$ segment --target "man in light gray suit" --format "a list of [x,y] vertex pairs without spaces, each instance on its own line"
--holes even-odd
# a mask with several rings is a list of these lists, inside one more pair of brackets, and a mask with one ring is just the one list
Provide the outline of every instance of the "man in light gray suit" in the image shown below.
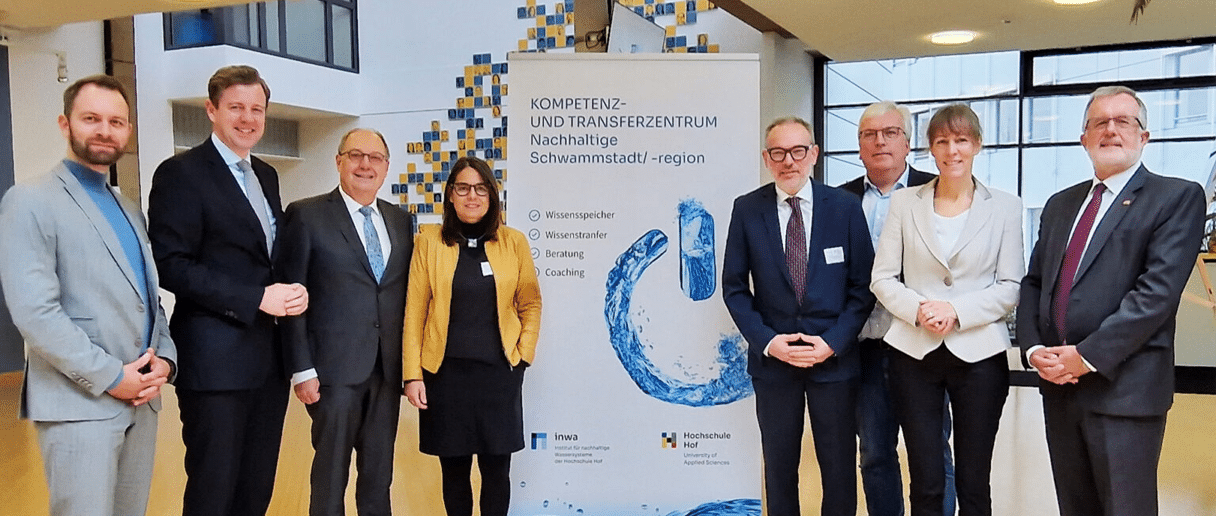
[[306,313],[282,319],[287,370],[293,373],[294,390],[312,418],[312,444],[316,453],[312,464],[310,515],[345,516],[344,502],[352,451],[358,453],[356,500],[359,515],[391,515],[390,489],[393,472],[393,457],[402,393],[402,339],[406,286],[413,246],[413,217],[405,211],[377,197],[389,169],[389,150],[381,133],[370,129],[353,129],[341,138],[335,159],[339,174],[339,187],[328,193],[294,202],[287,208],[277,263],[281,282],[303,284],[309,293],[310,306]]
[[67,158],[37,180],[12,187],[0,202],[0,279],[12,317],[28,349],[20,415],[34,421],[44,462],[53,515],[144,515],[152,476],[160,388],[175,372],[176,351],[159,301],[157,275],[141,211],[107,185],[111,165],[119,160],[131,133],[127,95],[121,84],[111,77],[101,75],[82,78],[64,92],[64,113],[57,121],[68,144]]

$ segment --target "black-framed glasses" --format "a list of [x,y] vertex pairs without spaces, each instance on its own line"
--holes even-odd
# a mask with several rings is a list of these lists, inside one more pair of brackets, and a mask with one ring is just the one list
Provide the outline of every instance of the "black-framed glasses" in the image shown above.
[[453,183],[453,190],[456,195],[461,196],[465,196],[469,195],[470,191],[474,192],[479,196],[484,197],[488,196],[489,190],[488,186],[484,183],[472,184],[460,182]]
[[770,159],[776,162],[780,162],[785,160],[787,156],[791,157],[794,161],[800,161],[805,159],[810,148],[809,146],[802,145],[789,148],[774,147],[765,150]]
[[860,139],[868,142],[875,141],[879,134],[883,135],[884,139],[889,140],[897,139],[904,134],[904,130],[899,127],[887,127],[880,129],[875,129],[859,131],[859,137]]
[[1138,117],[1130,116],[1119,116],[1107,118],[1087,120],[1084,129],[1090,131],[1100,130],[1113,122],[1115,129],[1123,131],[1134,128],[1144,129],[1143,125]]
[[389,160],[386,155],[374,152],[372,153],[366,153],[356,149],[352,149],[340,154],[355,162],[360,162],[365,158],[373,165],[380,165],[385,163]]

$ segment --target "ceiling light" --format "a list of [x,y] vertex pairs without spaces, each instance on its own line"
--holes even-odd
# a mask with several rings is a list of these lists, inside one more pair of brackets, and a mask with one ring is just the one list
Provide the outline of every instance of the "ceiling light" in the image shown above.
[[974,40],[976,36],[976,32],[965,30],[954,30],[950,31],[942,31],[929,35],[929,41],[935,44],[942,45],[956,45],[968,43]]
[[1081,5],[1085,4],[1094,3],[1101,0],[1053,0],[1054,3],[1061,5]]

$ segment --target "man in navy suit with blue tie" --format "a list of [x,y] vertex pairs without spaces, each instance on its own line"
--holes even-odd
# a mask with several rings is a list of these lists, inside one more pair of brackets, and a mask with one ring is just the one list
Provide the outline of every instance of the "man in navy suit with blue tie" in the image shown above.
[[860,363],[856,349],[857,337],[875,302],[868,287],[874,254],[866,221],[858,197],[809,179],[818,154],[810,125],[794,117],[777,119],[767,128],[763,160],[774,181],[736,199],[731,217],[723,265],[723,298],[732,317],[749,345],[749,370],[756,395],[756,411],[762,439],[767,508],[770,516],[799,516],[798,467],[800,461],[804,411],[808,411],[822,482],[821,515],[854,515],[856,511],[856,439],[855,401]]
[[207,113],[212,122],[212,135],[195,147],[165,160],[156,170],[149,195],[149,234],[162,286],[177,296],[169,328],[179,348],[181,371],[175,383],[186,450],[184,464],[187,475],[183,506],[183,516],[210,516],[264,514],[271,500],[289,388],[284,371],[276,318],[301,314],[307,307],[307,290],[302,285],[277,283],[272,258],[282,213],[277,174],[272,166],[251,154],[264,133],[270,89],[255,68],[238,65],[221,68],[208,81]]

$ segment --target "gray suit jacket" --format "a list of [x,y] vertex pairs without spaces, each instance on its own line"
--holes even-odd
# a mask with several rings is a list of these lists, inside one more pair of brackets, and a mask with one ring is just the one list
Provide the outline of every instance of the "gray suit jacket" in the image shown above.
[[392,243],[391,255],[387,256],[382,280],[378,284],[369,265],[366,253],[341,194],[336,189],[328,193],[294,202],[286,209],[284,230],[279,239],[278,267],[281,282],[305,284],[309,292],[309,309],[302,315],[280,319],[284,338],[286,368],[289,374],[315,368],[323,385],[355,385],[368,379],[379,355],[384,381],[400,385],[402,376],[402,339],[406,284],[413,247],[413,220],[411,215],[389,202],[377,200],[377,209],[382,214],[388,235],[379,235]]
[[[123,365],[140,357],[148,309],[156,311],[151,343],[158,355],[176,362],[176,352],[160,302],[146,307],[136,287],[138,281],[147,281],[150,296],[158,296],[157,274],[142,213],[121,195],[117,198],[142,245],[147,278],[136,278],[117,237],[98,207],[63,162],[32,183],[13,186],[0,203],[0,241],[5,245],[0,257],[0,276],[12,318],[26,342],[27,358],[20,415],[39,421],[98,420],[113,418],[128,404],[105,393],[105,389],[117,378]],[[160,410],[159,397],[149,403],[154,410]]]
[[[1057,385],[1040,380],[1040,389],[1046,401],[1074,395],[1079,406],[1093,412],[1117,416],[1153,416],[1166,414],[1172,403],[1174,390],[1174,335],[1181,294],[1194,266],[1202,238],[1205,204],[1202,188],[1195,182],[1155,175],[1142,166],[1137,170],[1096,227],[1077,271],[1065,324],[1065,338],[1098,372],[1082,376],[1077,384]],[[1092,183],[1087,180],[1053,195],[1043,207],[1039,237],[1032,253],[1027,275],[1022,281],[1017,325],[1018,341],[1024,353],[1035,345],[1056,346],[1061,344],[1052,310],[1052,300],[1075,217],[1087,201]]]

